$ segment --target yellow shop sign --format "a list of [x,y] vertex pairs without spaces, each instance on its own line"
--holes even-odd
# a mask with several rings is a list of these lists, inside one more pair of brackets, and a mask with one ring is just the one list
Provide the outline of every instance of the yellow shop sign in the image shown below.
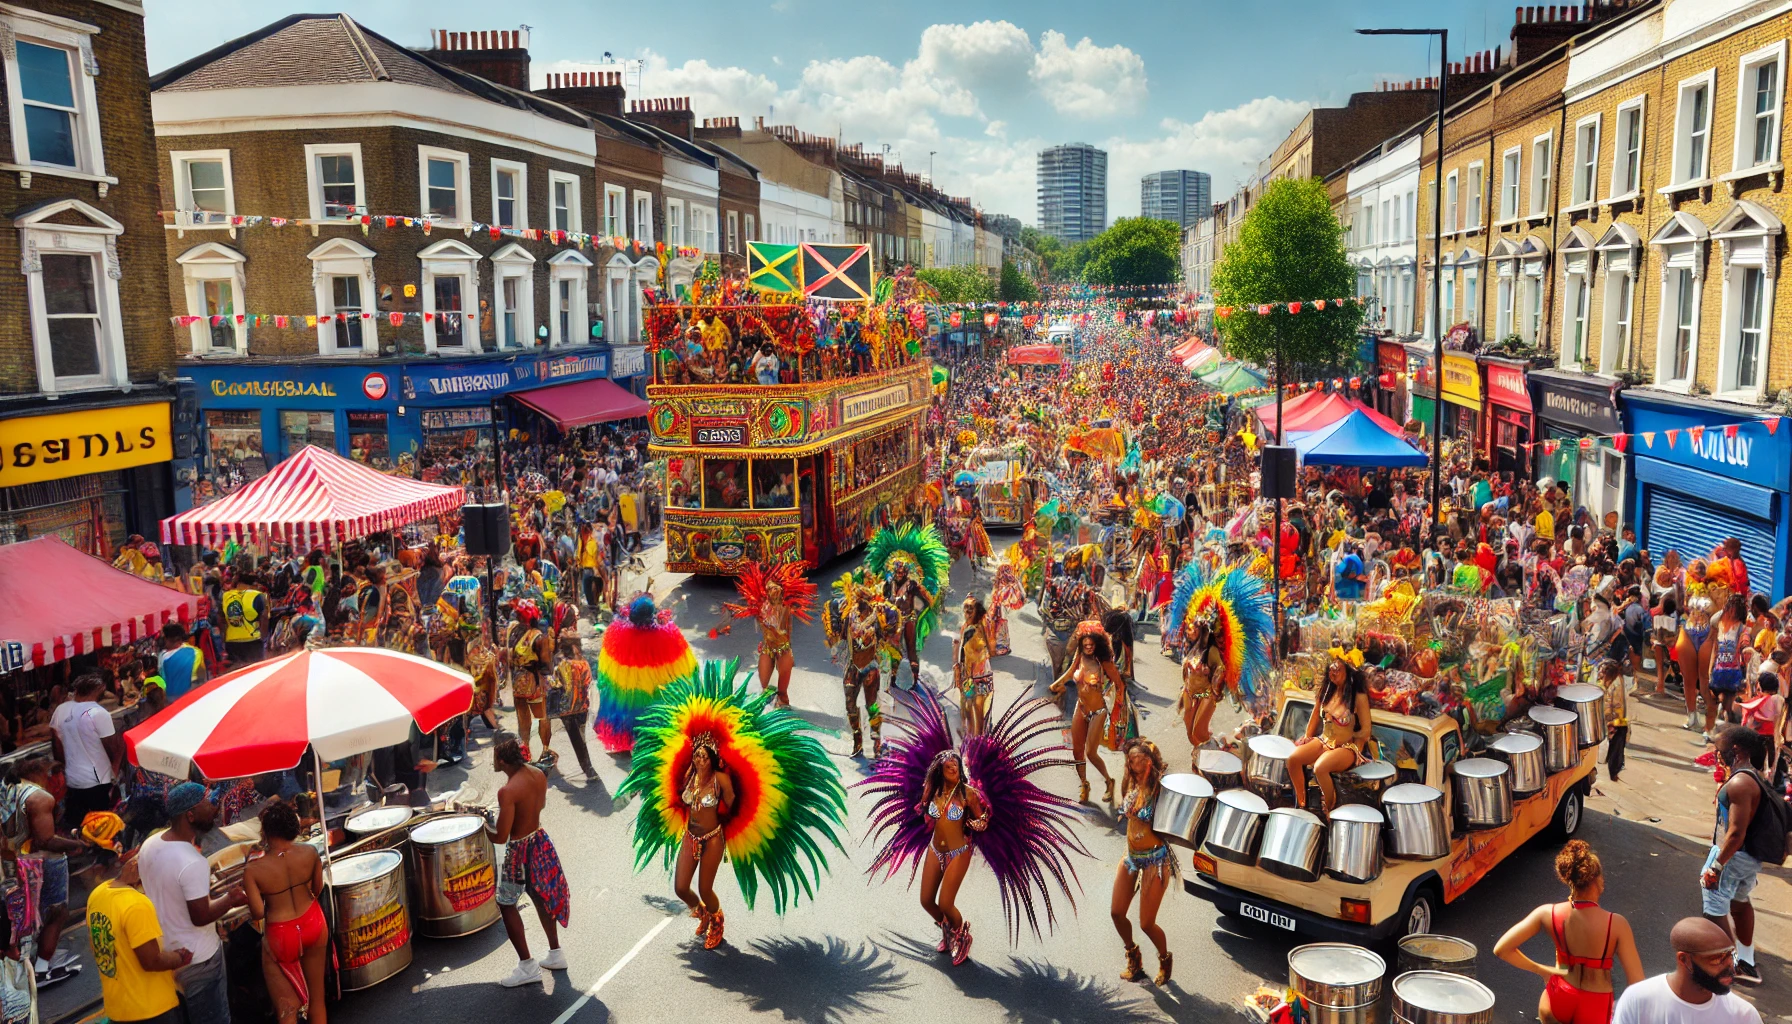
[[0,420],[0,486],[13,486],[163,462],[172,459],[170,407],[166,401],[145,404],[75,411]]
[[1446,353],[1441,366],[1442,389],[1446,396],[1471,407],[1478,406],[1482,399],[1481,379],[1477,362],[1473,358]]

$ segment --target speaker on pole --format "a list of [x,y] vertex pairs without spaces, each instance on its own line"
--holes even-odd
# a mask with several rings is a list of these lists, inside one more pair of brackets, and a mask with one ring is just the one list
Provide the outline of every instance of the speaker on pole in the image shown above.
[[1266,445],[1261,448],[1260,475],[1260,497],[1267,499],[1277,499],[1294,500],[1298,498],[1296,472],[1297,461],[1295,449],[1291,446]]
[[510,535],[507,505],[501,503],[463,505],[463,525],[467,554],[471,556],[501,558],[510,550]]

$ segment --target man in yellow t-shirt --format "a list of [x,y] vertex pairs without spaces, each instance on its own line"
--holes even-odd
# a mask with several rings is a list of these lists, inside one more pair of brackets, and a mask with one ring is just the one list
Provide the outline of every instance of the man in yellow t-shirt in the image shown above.
[[165,949],[161,942],[163,933],[153,903],[140,889],[139,869],[134,852],[122,859],[117,877],[96,887],[87,898],[87,923],[93,955],[99,971],[105,1013],[113,1022],[153,1022],[157,1024],[177,1024],[181,1019],[174,972],[191,962],[191,951]]
[[1555,538],[1555,521],[1553,516],[1546,505],[1540,507],[1535,517],[1534,524],[1535,533],[1538,538],[1553,543]]

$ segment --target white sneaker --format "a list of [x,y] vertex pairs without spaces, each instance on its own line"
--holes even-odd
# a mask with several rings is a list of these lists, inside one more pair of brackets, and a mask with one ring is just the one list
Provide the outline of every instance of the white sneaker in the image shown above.
[[563,948],[550,949],[548,954],[539,960],[539,967],[548,970],[568,970],[568,961]]
[[500,981],[502,986],[513,988],[532,983],[541,983],[543,976],[540,963],[534,959],[520,961],[510,974]]

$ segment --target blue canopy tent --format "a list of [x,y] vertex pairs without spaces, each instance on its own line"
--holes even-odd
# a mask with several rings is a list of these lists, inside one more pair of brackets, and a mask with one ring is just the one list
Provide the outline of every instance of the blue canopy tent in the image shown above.
[[1290,433],[1287,438],[1305,464],[1381,468],[1420,467],[1428,464],[1428,454],[1415,449],[1402,438],[1389,432],[1360,410],[1355,410],[1345,417],[1318,430]]

